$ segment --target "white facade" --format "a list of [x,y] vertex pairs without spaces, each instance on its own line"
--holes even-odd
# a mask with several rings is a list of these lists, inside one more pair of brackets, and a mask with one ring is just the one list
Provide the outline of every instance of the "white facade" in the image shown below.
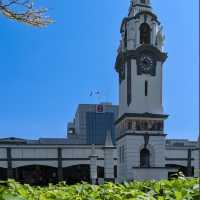
[[[155,60],[156,76],[152,76],[148,74],[143,74],[138,76],[136,60],[137,56],[133,55],[134,58],[130,58],[129,62],[131,63],[131,85],[134,85],[131,89],[131,101],[130,105],[127,105],[127,93],[128,65],[127,61],[124,63],[125,67],[125,78],[119,86],[119,117],[125,113],[144,113],[146,112],[158,114],[163,114],[162,97],[162,81],[163,63],[159,59]],[[121,28],[121,33],[122,37],[119,49],[119,53],[129,52],[134,54],[140,51],[139,47],[144,46],[140,40],[140,29],[142,24],[148,24],[151,31],[150,40],[147,45],[151,45],[152,48],[156,48],[156,50],[162,52],[161,44],[158,43],[157,39],[159,32],[161,35],[162,27],[156,16],[152,13],[152,9],[150,6],[150,1],[148,1],[144,4],[138,3],[141,1],[132,1],[129,16],[123,20]],[[145,81],[147,81],[149,86],[148,88],[149,92],[149,96],[145,96],[144,89]],[[152,51],[144,48],[144,51]],[[141,12],[137,12],[138,8]],[[136,52],[130,52],[134,50]]]
[[[121,116],[125,113],[144,113],[149,112],[147,113],[163,114],[162,97],[162,70],[163,72],[162,64],[161,62],[157,62],[156,71],[156,77],[152,77],[151,75],[147,75],[137,76],[137,66],[136,61],[135,59],[131,59],[131,64],[132,84],[133,86],[131,99],[133,99],[129,106],[127,103],[127,91],[127,79],[126,79],[120,84],[119,89],[119,95],[120,93],[119,100],[119,116]],[[149,87],[149,95],[147,96],[146,97],[144,91],[145,81],[148,81]],[[128,72],[126,69],[126,77],[128,76]]]
[[[32,145],[28,141],[23,144],[18,143],[18,145],[13,137],[9,143],[7,138],[5,142],[1,141],[0,146],[0,179],[3,177],[7,177],[19,179],[16,173],[25,167],[36,166],[43,166],[55,169],[56,174],[60,167],[62,171],[68,168],[82,165],[90,167],[90,179],[94,184],[98,178],[100,183],[103,177],[98,177],[97,171],[99,167],[101,168],[105,168],[107,178],[115,179],[114,174],[114,168],[117,164],[117,157],[115,147],[111,148],[104,145],[98,145],[94,147],[91,145],[69,145],[52,143],[38,144]],[[12,170],[11,174],[7,175],[9,170]],[[108,159],[105,162],[104,157]],[[60,180],[63,180],[63,177],[60,177]],[[4,168],[7,172],[3,172]],[[67,139],[63,139],[64,142]],[[59,156],[59,151],[61,152]],[[113,167],[113,169],[110,168]]]
[[[120,182],[126,180],[133,180],[138,179],[138,175],[136,176],[135,176],[139,170],[140,172],[145,171],[150,174],[152,172],[158,170],[162,172],[163,170],[164,174],[164,175],[160,177],[160,175],[153,178],[157,179],[162,178],[167,178],[168,176],[167,172],[168,171],[164,170],[165,166],[165,147],[165,138],[162,136],[151,136],[148,144],[147,147],[150,151],[150,164],[151,168],[149,173],[149,168],[146,168],[140,167],[140,152],[144,147],[144,139],[142,135],[141,136],[133,135],[135,136],[128,135],[119,140],[117,144],[117,148],[120,155],[120,148],[125,150],[122,154],[123,159],[118,159],[118,177]],[[143,176],[140,178],[143,179]]]
[[[164,121],[169,116],[164,113],[162,102],[163,65],[168,55],[163,51],[164,37],[162,30],[163,29],[157,17],[153,12],[149,0],[132,0],[128,16],[123,19],[121,27],[121,39],[115,66],[116,70],[119,74],[119,118],[116,123],[116,139],[117,149],[119,157],[118,162],[118,181],[121,182],[125,180],[161,179],[168,177],[169,172],[171,172],[178,166],[187,166],[191,168],[190,164],[197,168],[195,161],[186,161],[190,156],[187,148],[174,148],[166,146],[166,136],[164,132]],[[192,151],[193,157],[197,157]]]
[[[0,142],[0,180],[1,178],[1,171],[7,174],[2,174],[7,176],[8,167],[11,162],[11,168],[14,172],[22,167],[35,166],[43,166],[52,167],[58,170],[59,166],[59,158],[58,149],[61,149],[61,166],[63,170],[69,167],[80,165],[86,165],[90,166],[90,178],[94,181],[97,178],[99,183],[103,183],[103,178],[107,180],[115,179],[115,181],[134,180],[155,179],[168,178],[168,172],[174,172],[181,167],[186,170],[188,165],[188,149],[195,149],[197,145],[197,142],[190,142],[186,140],[169,140],[165,143],[163,136],[153,136],[149,138],[149,144],[146,146],[151,150],[150,163],[152,168],[140,168],[140,151],[143,147],[144,140],[143,136],[127,136],[118,141],[117,147],[107,144],[101,146],[96,144],[94,152],[92,145],[69,145],[53,143],[49,144],[31,145],[30,143],[24,144],[16,144],[15,140],[11,140],[8,144],[8,140]],[[193,151],[192,156],[191,164],[194,169],[194,176],[197,177],[199,173],[199,156],[198,151]],[[98,167],[103,167],[105,172],[104,177],[98,177],[97,170]],[[117,166],[117,177],[114,176],[114,166]],[[11,149],[11,158],[8,157],[8,149]],[[170,167],[166,170],[164,167],[168,165]],[[165,147],[163,152],[163,146]]]

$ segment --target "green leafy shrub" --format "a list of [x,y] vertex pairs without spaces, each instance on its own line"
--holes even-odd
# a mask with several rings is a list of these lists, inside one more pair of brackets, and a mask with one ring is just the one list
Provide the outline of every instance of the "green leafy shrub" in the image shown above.
[[178,178],[178,179],[155,181],[133,182],[121,184],[106,183],[100,186],[95,186],[85,183],[69,186],[62,182],[56,185],[49,184],[49,187],[32,187],[26,184],[23,185],[18,183],[13,180],[9,180],[4,182],[0,182],[0,200],[200,200],[199,188],[198,179],[188,179]]

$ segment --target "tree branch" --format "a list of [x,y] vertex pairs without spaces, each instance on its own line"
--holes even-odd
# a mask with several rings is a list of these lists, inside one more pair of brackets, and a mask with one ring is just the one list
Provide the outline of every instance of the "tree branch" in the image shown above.
[[0,0],[0,13],[4,15],[6,17],[10,19],[15,20],[19,22],[25,23],[36,27],[43,27],[48,25],[54,21],[50,18],[51,17],[46,16],[47,10],[46,8],[34,8],[34,4],[33,0],[24,0],[26,1],[20,0]]

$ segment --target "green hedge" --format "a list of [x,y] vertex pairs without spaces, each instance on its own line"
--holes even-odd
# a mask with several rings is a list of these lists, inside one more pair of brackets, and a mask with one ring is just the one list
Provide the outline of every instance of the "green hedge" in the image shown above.
[[190,199],[199,200],[200,198],[198,180],[196,179],[175,179],[170,181],[166,180],[161,181],[157,182],[158,181],[134,182],[121,184],[117,184],[107,183],[103,185],[99,186],[93,186],[85,183],[69,186],[64,183],[60,183],[57,185],[51,185],[51,184],[47,187],[32,187],[28,185],[22,185],[12,180],[9,180],[5,182],[0,182],[0,200],[135,200],[133,199],[140,200],[192,200]]

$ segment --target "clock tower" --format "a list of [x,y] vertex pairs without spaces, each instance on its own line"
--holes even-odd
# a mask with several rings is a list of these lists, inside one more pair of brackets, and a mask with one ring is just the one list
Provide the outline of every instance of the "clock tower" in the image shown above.
[[167,171],[165,167],[165,144],[164,121],[168,116],[164,114],[162,102],[162,81],[163,65],[168,55],[163,50],[164,37],[162,27],[157,16],[153,13],[150,0],[131,0],[131,3],[128,16],[123,19],[120,30],[121,34],[121,39],[115,66],[115,68],[119,76],[119,117],[116,123],[116,131],[117,147],[119,155],[118,164],[118,173],[119,181],[138,179],[158,179],[167,177]]

